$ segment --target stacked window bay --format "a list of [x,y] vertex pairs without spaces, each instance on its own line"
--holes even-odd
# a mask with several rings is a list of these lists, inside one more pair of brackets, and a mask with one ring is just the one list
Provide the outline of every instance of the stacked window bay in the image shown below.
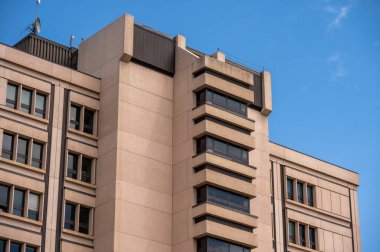
[[[197,234],[197,252],[218,251],[224,252],[235,251],[248,252],[257,245],[252,231],[257,225],[257,218],[251,211],[251,200],[255,195],[255,187],[253,183],[255,176],[255,167],[249,165],[249,152],[254,149],[254,138],[252,134],[254,130],[254,121],[248,118],[248,106],[253,100],[253,93],[249,88],[251,84],[242,81],[216,71],[210,68],[203,68],[193,73],[194,79],[195,106],[193,113],[195,154],[193,158],[195,182],[194,187],[196,191],[196,205],[194,209],[194,224],[200,228],[204,225],[208,226],[207,231]],[[229,237],[224,237],[219,231],[227,228],[229,233],[234,234]],[[243,94],[242,98],[237,94]],[[214,231],[209,232],[215,227]]]

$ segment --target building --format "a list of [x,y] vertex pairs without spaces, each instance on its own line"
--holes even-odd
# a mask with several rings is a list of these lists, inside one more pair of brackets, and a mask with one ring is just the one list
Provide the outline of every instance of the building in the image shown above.
[[132,252],[174,252],[323,251],[360,252],[360,247],[357,190],[359,183],[359,174],[269,141],[268,116],[272,112],[271,77],[269,72],[257,72],[230,61],[219,51],[209,56],[188,47],[183,36],[169,37],[135,22],[132,16],[124,15],[80,44],[79,49],[68,48],[33,34],[29,35],[14,46],[0,45],[0,143],[2,147],[0,161],[0,252],[28,251],[103,252],[113,251]]

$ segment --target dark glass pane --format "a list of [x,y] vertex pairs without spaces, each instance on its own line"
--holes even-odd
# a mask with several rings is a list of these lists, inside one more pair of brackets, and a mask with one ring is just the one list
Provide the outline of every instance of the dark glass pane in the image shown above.
[[41,94],[36,93],[35,111],[35,115],[41,118],[45,118],[46,104],[46,96]]
[[80,208],[79,225],[79,232],[83,233],[88,234],[89,230],[89,220],[90,210],[89,208],[81,207]]
[[208,201],[224,207],[232,209],[240,212],[249,213],[250,209],[249,203],[249,199],[243,196],[217,188],[211,186],[207,186],[207,199]]
[[215,151],[225,155],[227,155],[228,151],[227,153],[227,145],[228,147],[227,143],[219,141],[214,139],[214,149]]
[[28,218],[34,220],[38,220],[39,210],[39,195],[32,193],[29,194]]
[[17,153],[17,162],[19,162],[25,164],[27,163],[28,156],[28,152],[29,140],[21,138],[18,138]]
[[314,206],[314,201],[313,186],[308,185],[307,188],[307,204],[310,206]]
[[315,232],[315,228],[309,227],[309,236],[310,244],[310,248],[315,249],[316,249],[316,245]]
[[75,129],[78,130],[80,129],[80,107],[72,105],[71,104],[70,117],[70,127]]
[[240,113],[243,115],[247,115],[247,105],[243,103],[241,103],[240,106]]
[[294,190],[293,185],[293,180],[288,178],[287,181],[287,191],[288,199],[293,200],[294,198],[294,193],[293,195]]
[[296,243],[295,228],[295,223],[291,221],[289,221],[288,230],[289,228],[289,242],[292,243]]
[[229,252],[228,249],[228,243],[225,242],[220,240],[214,239],[213,240],[213,248],[215,252]]
[[227,103],[227,99],[226,97],[222,95],[217,93],[213,93],[213,103],[214,103],[220,106],[225,107],[226,107]]
[[14,140],[14,136],[6,133],[3,134],[2,152],[2,157],[13,160],[13,152]]
[[205,103],[206,101],[206,91],[205,89],[201,91],[196,94],[196,105],[199,106]]
[[297,182],[297,196],[298,202],[303,203],[304,203],[304,198],[303,187],[303,183],[299,182]]
[[248,151],[243,149],[242,150],[242,162],[244,163],[248,163]]
[[14,194],[13,212],[13,214],[20,216],[23,216],[24,214],[24,198],[25,192],[21,190],[17,189],[15,189]]
[[300,245],[302,246],[306,246],[306,233],[305,235],[306,230],[306,226],[302,224],[299,224],[299,233]]
[[207,188],[208,187],[204,186],[197,189],[197,204],[199,204],[205,202],[207,199]]
[[27,245],[26,250],[25,252],[37,252],[37,248],[29,246],[28,247]]
[[94,111],[93,111],[86,109],[85,108],[84,115],[84,132],[91,134],[93,134],[94,115]]
[[197,242],[197,252],[207,252],[207,240],[208,240],[205,236],[204,238],[198,239]]
[[42,163],[43,145],[39,143],[33,142],[32,153],[32,166],[37,167],[35,168],[40,168],[42,167]]
[[88,183],[91,183],[92,164],[92,162],[93,160],[89,158],[83,157],[82,160],[82,170],[81,181]]
[[72,178],[77,179],[77,175],[78,159],[78,155],[71,153],[69,153],[68,156],[68,162],[67,177],[68,177]]
[[21,252],[22,246],[22,244],[16,243],[15,242],[11,242],[10,248],[10,252]]
[[7,86],[6,106],[15,109],[17,106],[17,86],[9,84]]
[[229,145],[228,148],[228,154],[239,159],[243,158],[242,157],[242,152],[241,148],[236,147],[232,145]]
[[244,252],[244,248],[240,246],[232,244],[231,243],[229,250],[229,252]]
[[6,250],[5,251],[6,247],[6,241],[4,240],[0,240],[0,252],[5,252]]
[[206,138],[204,137],[201,138],[196,140],[197,148],[197,154],[204,152],[206,149]]
[[75,210],[76,206],[72,204],[66,203],[65,208],[65,217],[64,228],[67,229],[74,230],[75,226]]
[[0,185],[0,211],[4,212],[8,212],[9,208],[9,187],[4,185]]
[[31,112],[31,107],[32,95],[32,91],[26,89],[22,89],[21,96],[21,111],[25,112],[30,114]]
[[230,109],[239,113],[240,111],[240,102],[237,101],[233,99],[228,98],[227,101],[227,107]]

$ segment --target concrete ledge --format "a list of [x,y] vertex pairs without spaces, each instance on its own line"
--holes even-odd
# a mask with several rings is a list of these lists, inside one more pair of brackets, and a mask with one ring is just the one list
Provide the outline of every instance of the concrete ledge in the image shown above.
[[192,73],[196,72],[201,69],[206,68],[211,69],[219,73],[227,76],[250,85],[253,85],[253,74],[249,72],[234,66],[205,55],[196,61],[192,66]]
[[239,146],[245,147],[249,150],[253,150],[255,147],[255,138],[249,135],[247,135],[238,131],[224,126],[208,120],[203,121],[198,123],[192,128],[193,132],[193,137],[196,138],[200,137],[206,134],[212,136],[214,136],[221,139]]
[[192,185],[195,187],[199,187],[206,184],[218,186],[218,187],[252,198],[256,196],[257,192],[256,185],[248,182],[244,182],[238,179],[207,169],[205,169],[192,175]]
[[237,229],[232,227],[206,220],[198,223],[194,225],[193,232],[193,238],[199,238],[205,236],[210,236],[222,239],[227,241],[245,246],[250,248],[254,248],[258,246],[257,236],[255,234]]
[[231,96],[239,100],[246,102],[248,104],[252,104],[254,101],[254,94],[252,90],[245,88],[230,82],[207,73],[204,73],[194,79],[192,83],[193,87],[193,91],[195,92],[204,88],[209,87],[227,95]]
[[263,74],[263,107],[261,111],[261,114],[265,116],[268,116],[272,111],[272,102],[271,83],[271,76],[269,72],[264,71]]
[[195,119],[200,117],[204,115],[210,115],[216,118],[235,125],[251,131],[255,131],[255,122],[250,119],[231,113],[210,105],[206,104],[196,108],[192,111],[192,119]]
[[192,159],[192,163],[193,167],[196,167],[201,165],[207,163],[211,164],[223,169],[243,175],[251,178],[255,178],[256,176],[256,169],[242,164],[237,163],[227,159],[226,159],[206,152],[199,155],[198,155]]
[[222,219],[223,219],[234,222],[254,228],[257,228],[257,217],[250,215],[231,210],[223,207],[208,203],[204,203],[196,206],[192,209],[192,214],[193,218],[194,218],[207,214],[218,217]]

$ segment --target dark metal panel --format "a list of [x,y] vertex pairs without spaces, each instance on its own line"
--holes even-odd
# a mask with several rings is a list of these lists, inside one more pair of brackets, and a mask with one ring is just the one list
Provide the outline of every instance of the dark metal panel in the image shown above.
[[140,25],[135,24],[134,28],[133,55],[133,61],[153,68],[166,74],[173,76],[175,71],[175,43],[174,39],[158,33],[154,31]]
[[254,84],[252,88],[252,89],[254,93],[254,102],[252,106],[252,107],[257,109],[260,110],[263,106],[263,90],[262,85],[263,87],[262,80],[262,76],[257,74],[254,74]]

